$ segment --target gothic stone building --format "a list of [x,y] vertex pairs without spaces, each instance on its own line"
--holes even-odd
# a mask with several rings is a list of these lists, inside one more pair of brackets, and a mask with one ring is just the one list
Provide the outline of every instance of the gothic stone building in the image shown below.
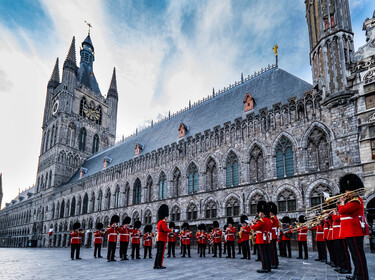
[[[257,202],[263,200],[276,202],[281,216],[286,215],[296,218],[307,208],[322,202],[322,192],[339,193],[338,179],[348,172],[359,174],[369,185],[373,179],[375,145],[374,132],[375,80],[373,72],[375,68],[374,17],[365,21],[368,43],[355,53],[348,0],[306,0],[306,15],[309,31],[310,55],[313,77],[312,85],[273,65],[224,88],[155,124],[115,144],[118,95],[115,70],[106,98],[101,93],[93,72],[94,50],[90,35],[82,42],[80,68],[76,66],[74,37],[63,67],[63,74],[60,82],[58,60],[48,83],[43,123],[43,132],[36,183],[33,187],[20,194],[0,212],[0,238],[2,246],[26,245],[29,241],[38,246],[68,246],[69,232],[74,222],[79,221],[87,233],[84,244],[90,246],[93,240],[91,231],[98,221],[108,225],[112,214],[118,214],[122,220],[127,215],[146,224],[157,222],[157,209],[163,202],[170,206],[170,219],[179,224],[187,220],[193,227],[202,222],[210,224],[217,219],[223,227],[228,216],[233,216],[238,221],[241,214],[255,215]],[[367,205],[375,195],[369,194],[365,197]],[[48,233],[51,228],[54,232],[50,241]]]

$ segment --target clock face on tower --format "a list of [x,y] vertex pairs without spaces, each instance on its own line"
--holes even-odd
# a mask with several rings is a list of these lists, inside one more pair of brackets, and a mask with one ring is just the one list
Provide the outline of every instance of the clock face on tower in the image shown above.
[[100,116],[99,110],[95,109],[95,105],[92,103],[89,104],[85,104],[83,110],[84,113],[86,117],[92,121],[96,121],[99,120]]
[[59,100],[56,100],[53,105],[52,111],[52,115],[55,115],[57,113],[59,106]]

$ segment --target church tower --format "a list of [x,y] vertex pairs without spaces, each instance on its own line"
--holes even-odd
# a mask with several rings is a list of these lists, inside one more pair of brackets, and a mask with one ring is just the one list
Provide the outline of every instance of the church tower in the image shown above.
[[63,65],[62,78],[60,82],[59,59],[56,60],[47,88],[43,121],[42,126],[42,136],[36,183],[36,193],[46,192],[68,181],[71,177],[80,167],[83,161],[92,155],[115,144],[118,100],[116,74],[114,70],[108,93],[106,97],[102,95],[94,74],[93,66],[95,58],[94,47],[89,33],[81,45],[80,52],[80,66],[77,67],[75,44],[75,38],[73,37],[68,53]]
[[305,0],[306,8],[306,15],[309,33],[310,49],[310,62],[312,69],[313,84],[315,89],[322,92],[324,99],[332,99],[334,95],[346,93],[347,79],[348,75],[347,70],[354,52],[353,37],[349,6],[349,0]]

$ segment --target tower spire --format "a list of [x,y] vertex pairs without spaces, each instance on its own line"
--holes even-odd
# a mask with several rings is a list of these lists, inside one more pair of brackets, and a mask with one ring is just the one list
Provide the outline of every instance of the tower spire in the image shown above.
[[48,86],[51,86],[55,88],[60,82],[59,69],[59,60],[57,57],[55,64],[51,77],[49,81]]
[[64,68],[69,67],[71,67],[75,72],[76,70],[76,61],[75,44],[75,38],[74,35],[69,49],[68,54],[64,63]]
[[116,70],[116,68],[114,67],[111,81],[107,96],[111,95],[116,97],[118,96],[117,87]]

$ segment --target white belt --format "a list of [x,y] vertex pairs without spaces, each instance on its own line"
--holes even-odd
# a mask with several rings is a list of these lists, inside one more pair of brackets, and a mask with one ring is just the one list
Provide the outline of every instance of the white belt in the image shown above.
[[108,235],[116,235],[117,237],[117,233],[111,233]]
[[120,236],[129,236],[131,234],[120,234]]
[[235,235],[233,233],[229,233],[226,235]]
[[297,235],[307,235],[307,233],[300,233]]
[[318,232],[315,234],[325,234],[322,232]]
[[323,228],[323,230],[328,230],[330,228]]
[[72,239],[81,239],[81,237],[72,237]]
[[264,233],[261,231],[256,231],[256,233]]
[[277,230],[277,227],[274,227],[271,229],[276,230]]
[[333,228],[340,228],[340,225],[334,225]]
[[342,220],[340,221],[345,220],[354,219],[351,217],[343,217],[339,219]]
[[334,229],[332,228],[329,229],[330,231]]

